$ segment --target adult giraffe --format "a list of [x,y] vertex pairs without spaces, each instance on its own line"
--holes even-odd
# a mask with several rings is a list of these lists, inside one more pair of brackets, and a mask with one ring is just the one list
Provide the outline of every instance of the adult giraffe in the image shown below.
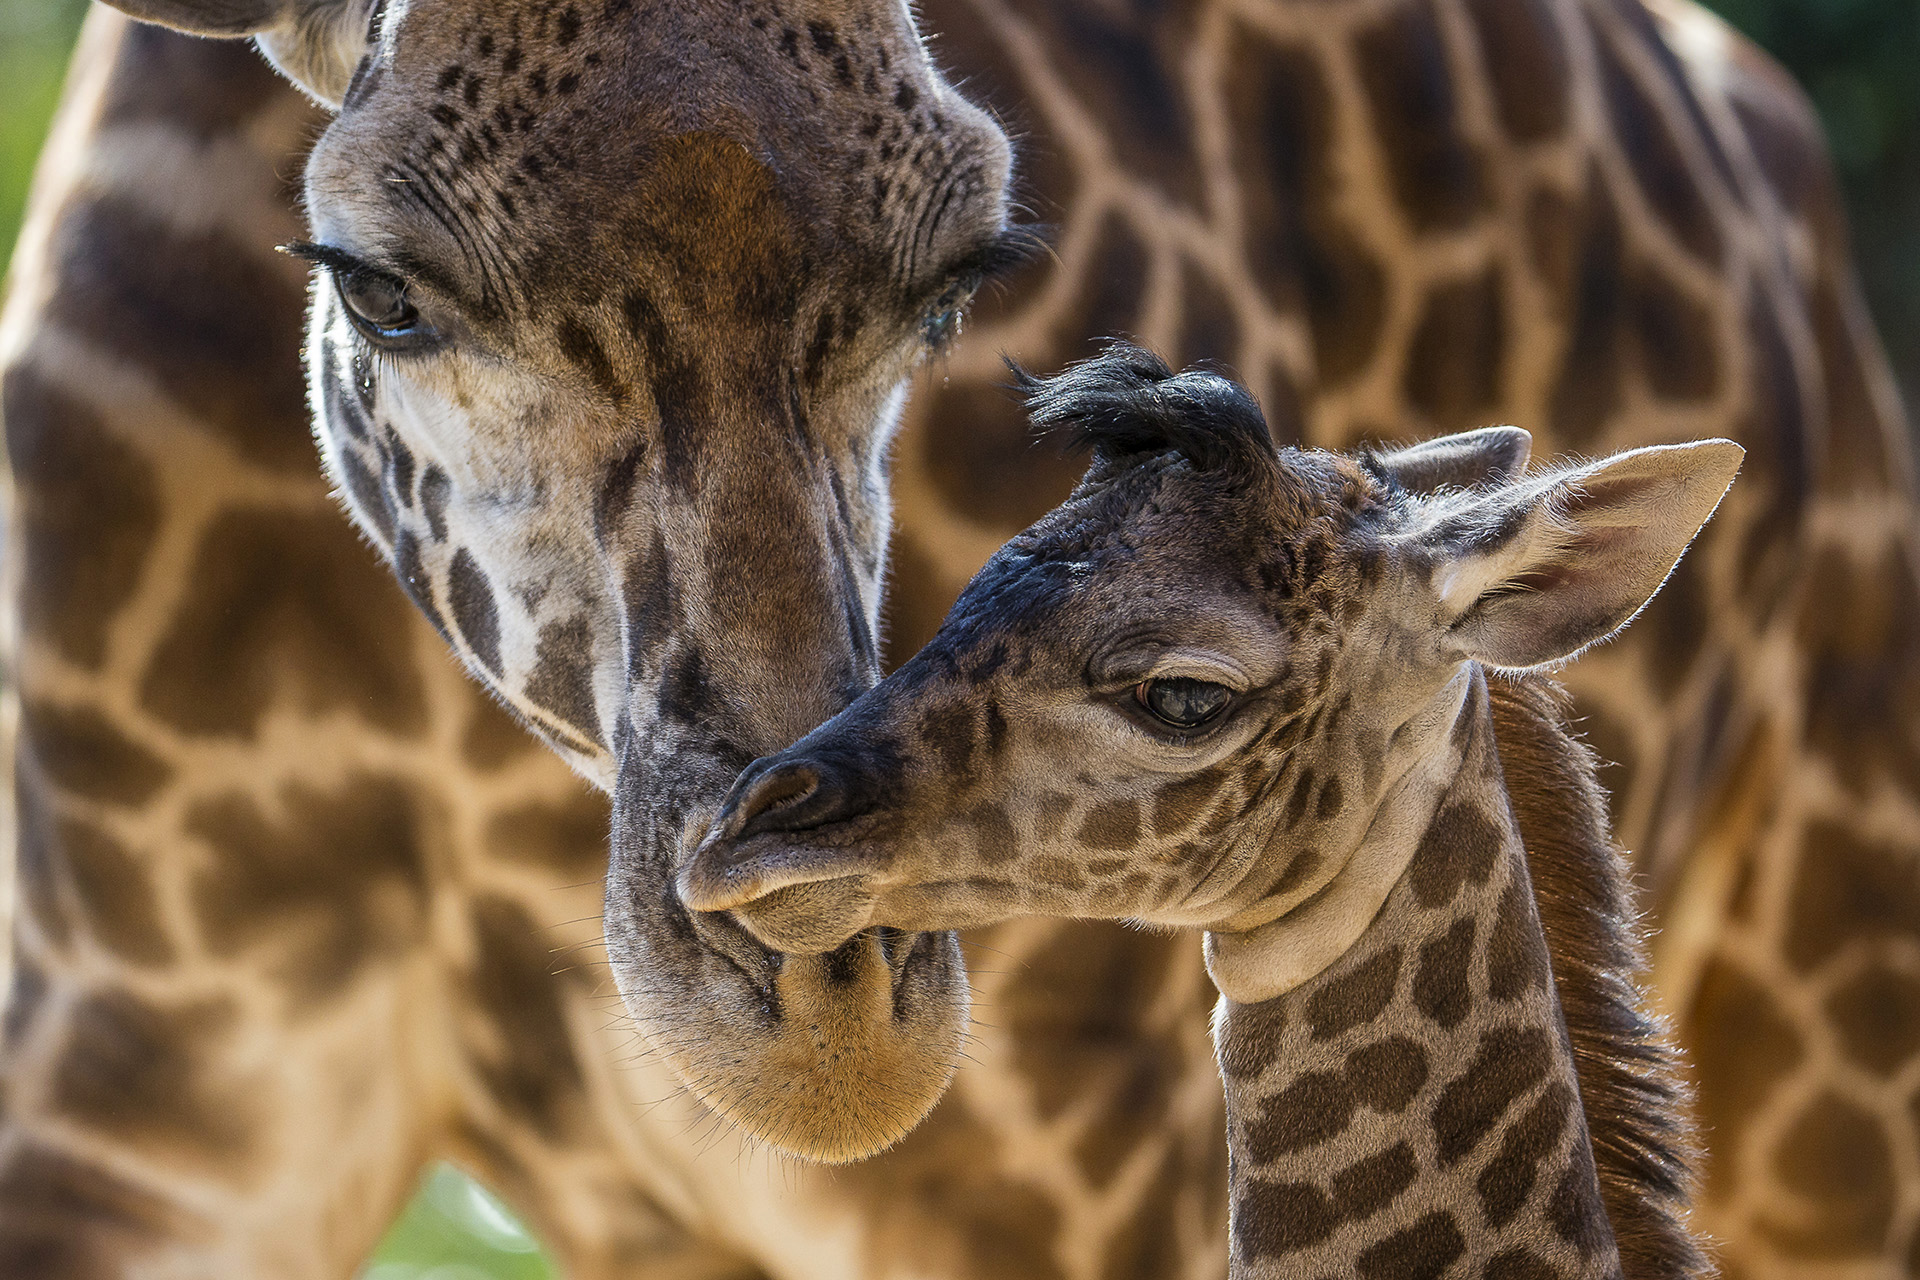
[[[576,1274],[905,1269],[990,1275],[1209,1272],[1221,1265],[1217,1103],[1196,1011],[1209,1001],[1196,959],[1177,943],[1052,926],[1003,930],[982,967],[988,1027],[947,1103],[891,1154],[838,1179],[770,1178],[689,1151],[684,1100],[634,1114],[673,1087],[658,1057],[614,1073],[585,988],[544,977],[561,925],[590,911],[604,818],[458,680],[327,512],[298,429],[297,288],[264,247],[299,236],[282,183],[313,118],[238,51],[96,18],[38,191],[7,318],[7,421],[19,490],[22,921],[8,1066],[4,1246],[55,1276],[130,1267],[336,1274],[360,1255],[431,1151],[458,1153],[525,1207]],[[1650,857],[1672,941],[1669,995],[1700,1058],[1713,1140],[1707,1219],[1749,1267],[1823,1257],[1872,1275],[1913,1240],[1919,1180],[1902,1070],[1914,1047],[1874,1009],[1910,1004],[1913,745],[1887,706],[1912,706],[1913,544],[1906,452],[1890,388],[1855,299],[1817,136],[1792,89],[1706,19],[1606,2],[1004,9],[984,2],[928,10],[952,65],[998,81],[1063,263],[1006,298],[948,361],[952,391],[915,400],[901,462],[897,640],[913,644],[973,563],[1071,478],[1020,452],[1011,407],[968,391],[997,345],[1049,366],[1094,333],[1128,328],[1181,354],[1230,358],[1275,400],[1296,395],[1316,444],[1423,422],[1526,421],[1550,448],[1722,433],[1749,445],[1751,480],[1637,638],[1571,673],[1622,772],[1621,833]],[[901,31],[895,8],[838,5],[820,33],[801,15],[770,33],[783,83],[839,84],[849,13]],[[457,613],[451,551],[429,580],[467,658],[533,690],[540,632],[506,626],[501,650]],[[421,120],[465,111],[485,32],[452,19],[432,28],[473,51],[390,97]],[[343,88],[361,26],[320,5],[278,56]],[[410,440],[366,493],[335,451],[350,498],[376,535],[387,484],[413,500],[400,523],[430,527],[435,506]],[[845,691],[733,686],[744,663],[714,686],[773,720],[802,720]],[[614,400],[641,350],[571,343],[578,387]],[[595,92],[573,136],[605,148],[631,135],[626,99]],[[884,358],[835,330],[821,350],[872,392]],[[800,614],[861,679],[855,607],[836,641],[816,598]],[[398,7],[384,18],[381,65],[427,57]],[[871,561],[825,595],[871,608]],[[816,174],[846,137],[821,127],[801,138]],[[603,29],[588,22],[571,43],[584,82]],[[683,312],[659,336],[676,345],[701,336]],[[702,195],[656,189],[656,215]]]

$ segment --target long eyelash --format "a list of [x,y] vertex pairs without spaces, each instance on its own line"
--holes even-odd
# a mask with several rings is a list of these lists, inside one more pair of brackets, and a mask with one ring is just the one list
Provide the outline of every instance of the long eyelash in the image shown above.
[[315,265],[322,266],[337,273],[346,274],[359,270],[367,269],[368,264],[347,252],[327,245],[304,241],[293,241],[275,247],[277,251]]
[[985,244],[954,265],[950,278],[964,282],[973,290],[1003,280],[1044,254],[1049,247],[1053,228],[1040,223],[1007,226]]

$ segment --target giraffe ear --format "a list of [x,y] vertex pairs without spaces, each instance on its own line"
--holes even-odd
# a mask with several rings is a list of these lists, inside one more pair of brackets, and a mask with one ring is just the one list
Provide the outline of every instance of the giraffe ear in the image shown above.
[[1416,493],[1431,494],[1443,488],[1472,488],[1518,477],[1525,471],[1531,452],[1531,435],[1523,429],[1510,426],[1496,426],[1444,436],[1371,456],[1373,464],[1403,488]]
[[110,0],[113,6],[135,18],[194,34],[219,37],[252,36],[269,61],[319,102],[336,110],[366,47],[375,0]]
[[1745,454],[1730,440],[1711,441],[1637,449],[1594,463],[1505,485],[1491,492],[1436,499],[1434,517],[1410,535],[1428,553],[1444,646],[1493,667],[1525,668],[1563,660],[1606,638],[1629,622],[1658,590],[1729,488]]

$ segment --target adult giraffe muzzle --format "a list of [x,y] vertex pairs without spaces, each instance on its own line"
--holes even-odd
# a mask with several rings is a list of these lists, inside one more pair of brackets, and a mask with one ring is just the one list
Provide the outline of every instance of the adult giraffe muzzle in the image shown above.
[[777,1148],[821,1161],[849,1160],[888,1146],[932,1107],[955,1067],[968,998],[954,937],[857,938],[821,957],[782,956],[723,917],[690,917],[672,890],[676,868],[739,769],[828,717],[878,678],[876,615],[890,517],[885,460],[910,373],[987,276],[1021,256],[1005,219],[1010,150],[1000,130],[947,86],[926,58],[907,7],[876,0],[708,7],[421,3],[135,0],[133,15],[212,35],[254,34],[273,62],[336,112],[304,175],[311,236],[287,249],[317,266],[307,353],[310,395],[325,463],[352,515],[470,670],[615,803],[605,933],[617,986],[643,1034],[705,1102]]

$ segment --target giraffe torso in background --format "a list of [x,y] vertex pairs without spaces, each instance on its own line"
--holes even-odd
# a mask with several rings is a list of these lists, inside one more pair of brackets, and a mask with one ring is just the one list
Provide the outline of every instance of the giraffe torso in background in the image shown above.
[[[977,1276],[1218,1275],[1223,1257],[1218,1098],[1202,1015],[1212,996],[1189,944],[1090,926],[1012,925],[972,952],[982,1028],[951,1096],[892,1154],[829,1178],[768,1170],[722,1141],[704,1156],[664,1069],[610,1021],[594,968],[605,809],[470,687],[332,509],[314,468],[299,385],[299,276],[267,250],[300,232],[287,192],[315,119],[241,47],[203,44],[95,17],[16,262],[5,337],[16,573],[21,597],[20,951],[9,1018],[4,1247],[51,1275],[98,1275],[115,1257],[171,1256],[179,1273],[343,1274],[360,1260],[429,1154],[454,1153],[527,1211],[575,1276],[785,1273],[901,1270]],[[1905,969],[1920,927],[1912,876],[1916,616],[1907,458],[1891,391],[1850,282],[1834,198],[1805,109],[1770,69],[1689,11],[1673,17],[1671,60],[1644,12],[1614,2],[1021,8],[955,1],[926,7],[938,57],[1019,132],[1034,205],[1058,227],[1059,266],[1028,276],[919,382],[896,473],[895,645],[914,645],[973,566],[1071,479],[1027,449],[992,362],[999,348],[1046,368],[1111,330],[1232,364],[1274,404],[1296,401],[1314,444],[1499,420],[1533,428],[1543,453],[1724,433],[1749,446],[1748,474],[1681,575],[1631,636],[1568,673],[1615,784],[1619,831],[1656,880],[1667,997],[1698,1060],[1711,1155],[1702,1221],[1745,1267],[1903,1257],[1920,1218],[1905,1022],[1875,1016],[1919,1003]]]

